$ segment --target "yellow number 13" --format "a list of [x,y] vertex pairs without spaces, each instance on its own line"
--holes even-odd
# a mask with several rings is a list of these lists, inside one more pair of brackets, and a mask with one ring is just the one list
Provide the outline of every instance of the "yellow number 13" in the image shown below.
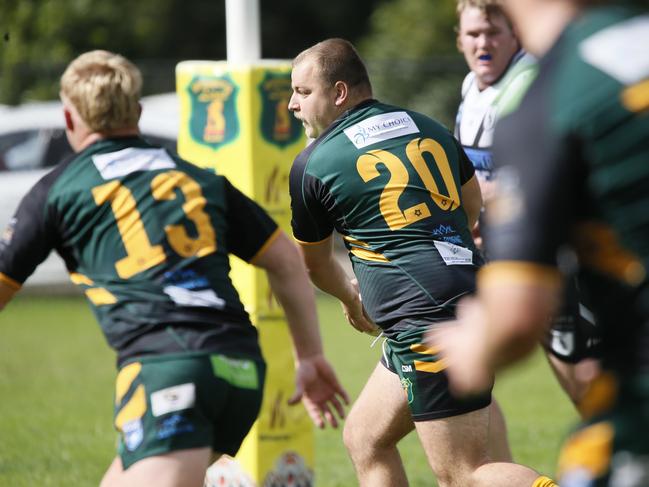
[[[402,211],[398,203],[400,197],[409,182],[408,170],[402,161],[395,155],[384,150],[372,150],[360,156],[357,162],[357,171],[366,183],[380,175],[377,169],[378,164],[383,164],[388,170],[390,174],[390,179],[383,189],[380,199],[379,205],[381,213],[390,229],[397,230],[418,221],[431,216],[430,209],[424,201]],[[432,139],[427,139],[416,138],[409,142],[406,149],[406,154],[409,161],[415,169],[436,205],[444,211],[452,211],[458,208],[460,204],[458,189],[455,183],[446,153],[440,144]],[[432,155],[440,172],[449,195],[442,195],[423,156],[424,152]]]
[[[140,214],[136,206],[136,201],[130,190],[116,180],[91,189],[96,204],[101,205],[109,201],[127,255],[115,263],[117,274],[122,278],[127,279],[167,260],[162,245],[152,245],[144,227]],[[194,223],[198,234],[196,238],[190,237],[182,225],[166,225],[165,232],[170,245],[176,253],[184,257],[197,256],[201,257],[215,251],[217,247],[215,231],[204,209],[206,202],[198,183],[180,171],[169,171],[157,175],[151,182],[152,197],[157,200],[172,200],[176,198],[175,189],[179,189],[186,200],[182,206],[185,216]]]

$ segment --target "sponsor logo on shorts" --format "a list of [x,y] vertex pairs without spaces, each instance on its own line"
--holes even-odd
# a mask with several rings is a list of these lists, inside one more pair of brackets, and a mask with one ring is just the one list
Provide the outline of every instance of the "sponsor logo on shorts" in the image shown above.
[[404,111],[398,111],[374,116],[364,120],[348,128],[344,129],[344,133],[357,149],[363,148],[376,143],[405,135],[419,133],[420,131],[411,117]]
[[184,433],[189,433],[195,430],[193,423],[189,421],[186,417],[181,414],[176,413],[162,420],[158,425],[158,430],[156,436],[159,439],[164,439]]
[[141,444],[144,436],[143,431],[143,425],[141,419],[135,419],[124,424],[122,428],[124,445],[128,451],[133,451],[138,448]]
[[195,403],[195,384],[191,383],[186,383],[157,391],[151,394],[151,407],[153,415],[156,417],[169,413],[186,409],[193,407]]
[[409,404],[413,403],[414,397],[412,389],[412,383],[410,379],[406,378],[401,378],[401,384],[406,394],[408,404]]

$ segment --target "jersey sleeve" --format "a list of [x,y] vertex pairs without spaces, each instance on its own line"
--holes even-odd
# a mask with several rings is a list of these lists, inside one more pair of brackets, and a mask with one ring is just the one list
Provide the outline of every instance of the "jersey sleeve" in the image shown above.
[[6,282],[13,282],[17,287],[21,286],[34,271],[38,265],[46,259],[58,240],[54,218],[47,206],[47,198],[49,190],[56,174],[50,173],[42,179],[24,196],[8,226],[0,238],[0,275],[4,275]]
[[255,202],[242,193],[224,177],[224,187],[226,194],[227,208],[226,217],[228,225],[228,232],[226,239],[228,251],[247,262],[249,262],[262,251],[266,244],[270,242],[279,230],[277,223]]
[[545,99],[545,91],[537,86],[535,93],[529,92],[519,110],[503,118],[497,125],[494,142],[494,154],[497,171],[497,189],[495,198],[487,207],[485,237],[487,252],[491,261],[520,261],[547,266],[556,266],[558,248],[569,240],[569,228],[581,211],[578,207],[585,198],[582,186],[585,179],[585,165],[580,153],[578,137],[552,129],[549,105]]
[[293,234],[296,240],[302,243],[317,243],[329,237],[334,229],[334,224],[323,202],[323,198],[326,194],[326,189],[320,180],[306,173],[307,155],[302,152],[296,159],[290,171],[289,186],[291,201],[292,218],[291,222]]

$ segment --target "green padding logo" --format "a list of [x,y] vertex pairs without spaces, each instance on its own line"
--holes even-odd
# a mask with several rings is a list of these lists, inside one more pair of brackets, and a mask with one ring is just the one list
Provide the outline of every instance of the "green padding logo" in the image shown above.
[[260,127],[263,138],[268,142],[283,147],[295,142],[302,136],[302,124],[288,111],[288,103],[292,93],[290,73],[272,73],[268,72],[258,87],[261,97],[261,114]]
[[256,364],[251,360],[230,358],[222,355],[212,355],[211,360],[214,374],[219,377],[225,380],[234,386],[246,389],[259,389],[259,383]]
[[190,132],[192,139],[198,143],[206,145],[215,149],[236,139],[239,134],[240,126],[236,108],[236,101],[239,89],[229,76],[225,75],[221,77],[199,76],[193,78],[187,89],[191,99]]

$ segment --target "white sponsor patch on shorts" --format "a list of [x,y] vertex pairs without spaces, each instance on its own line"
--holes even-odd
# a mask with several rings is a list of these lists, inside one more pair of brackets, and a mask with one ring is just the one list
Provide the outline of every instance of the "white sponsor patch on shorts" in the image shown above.
[[344,129],[345,134],[358,150],[376,143],[405,135],[419,133],[420,131],[411,117],[404,111],[398,111],[374,116],[366,119],[348,128]]
[[94,164],[101,175],[106,180],[124,176],[136,171],[146,171],[175,168],[176,164],[164,149],[152,148],[127,148],[122,150],[110,153],[93,155],[92,158]]
[[598,32],[584,41],[580,46],[580,54],[585,61],[624,84],[629,85],[639,82],[649,76],[649,57],[646,52],[649,45],[649,15],[642,15],[619,23]]
[[471,250],[451,243],[435,240],[434,243],[446,265],[470,265],[473,263]]
[[151,409],[154,416],[157,417],[172,412],[187,409],[193,407],[195,403],[195,383],[186,383],[157,391],[151,394]]

